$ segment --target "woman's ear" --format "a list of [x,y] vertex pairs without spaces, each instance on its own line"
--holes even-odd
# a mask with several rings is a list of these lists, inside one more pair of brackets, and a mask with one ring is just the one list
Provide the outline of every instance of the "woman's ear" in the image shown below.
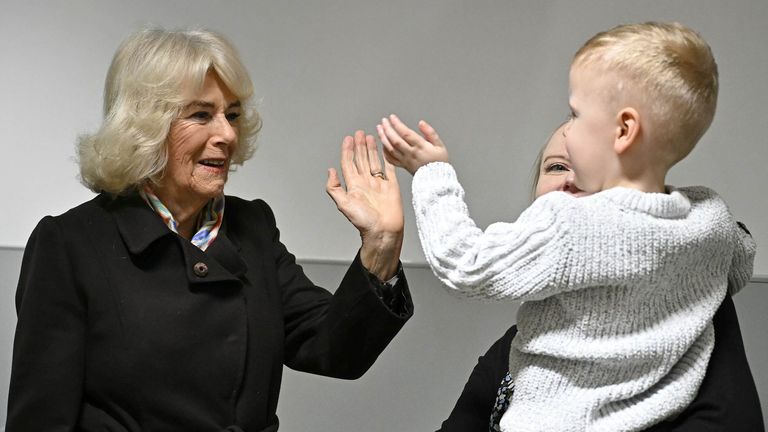
[[627,107],[619,111],[617,115],[617,131],[614,144],[614,151],[619,155],[624,153],[638,140],[640,132],[640,117],[639,113],[635,108]]

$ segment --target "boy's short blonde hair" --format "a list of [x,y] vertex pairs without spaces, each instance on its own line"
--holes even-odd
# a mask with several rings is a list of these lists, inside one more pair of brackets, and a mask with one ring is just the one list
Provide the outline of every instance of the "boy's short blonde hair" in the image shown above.
[[120,46],[115,54],[106,79],[104,95],[104,117],[101,127],[96,133],[82,135],[77,145],[81,182],[93,191],[120,194],[133,190],[145,182],[162,178],[167,162],[167,138],[172,121],[178,117],[184,106],[189,103],[189,90],[200,89],[209,70],[213,70],[227,87],[242,103],[244,110],[238,121],[238,145],[232,156],[232,164],[241,164],[253,155],[256,137],[261,125],[260,116],[248,103],[253,93],[252,81],[235,48],[220,34],[205,30],[170,31],[159,29],[145,29],[130,35]]
[[669,148],[670,166],[687,156],[710,125],[715,114],[718,88],[718,73],[717,66],[709,46],[699,34],[681,23],[648,23],[621,25],[596,35],[587,41],[575,54],[572,65],[596,67],[604,73],[615,73],[624,83],[623,87],[638,89],[645,112],[640,113],[651,122],[653,134],[650,138]]

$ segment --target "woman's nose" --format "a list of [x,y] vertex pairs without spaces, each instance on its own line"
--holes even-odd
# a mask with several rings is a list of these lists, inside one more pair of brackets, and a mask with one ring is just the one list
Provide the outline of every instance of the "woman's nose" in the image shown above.
[[219,142],[227,144],[233,144],[237,139],[237,130],[235,126],[227,119],[226,115],[217,116],[215,123],[215,133],[217,137]]

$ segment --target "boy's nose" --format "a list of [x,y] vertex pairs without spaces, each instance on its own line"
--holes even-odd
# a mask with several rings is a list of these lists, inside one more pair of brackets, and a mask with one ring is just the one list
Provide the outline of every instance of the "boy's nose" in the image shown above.
[[562,191],[573,193],[576,193],[582,191],[577,187],[575,186],[574,181],[574,176],[572,170],[565,178],[565,179],[562,186]]
[[561,130],[562,135],[563,137],[567,137],[567,133],[572,123],[573,119],[571,117],[564,125]]

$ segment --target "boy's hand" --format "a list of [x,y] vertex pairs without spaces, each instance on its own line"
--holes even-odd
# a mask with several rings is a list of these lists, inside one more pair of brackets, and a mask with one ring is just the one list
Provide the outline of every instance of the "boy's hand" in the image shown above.
[[385,159],[394,165],[404,168],[413,175],[418,168],[431,162],[441,161],[448,162],[448,152],[435,130],[426,122],[422,120],[417,124],[422,136],[408,127],[393,114],[387,118],[383,118],[381,124],[377,125],[377,130],[384,147]]

